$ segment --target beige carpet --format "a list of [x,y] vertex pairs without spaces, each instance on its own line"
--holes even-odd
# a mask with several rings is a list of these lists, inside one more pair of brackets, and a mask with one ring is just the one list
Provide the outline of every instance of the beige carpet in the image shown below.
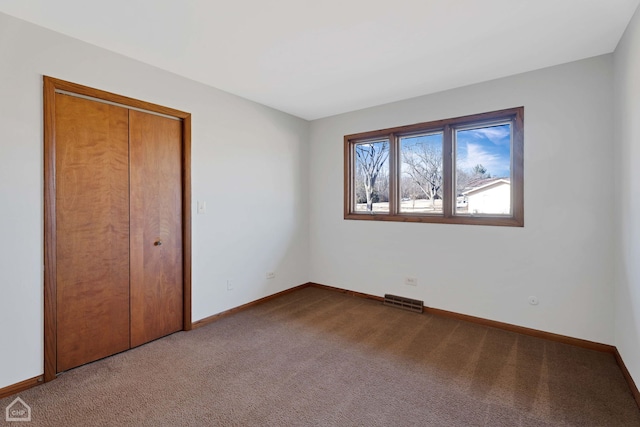
[[[612,355],[430,315],[422,315],[384,306],[380,303],[317,288],[307,288],[273,300],[191,332],[177,334],[63,374],[57,380],[18,394],[32,409],[32,422],[12,425],[37,426],[234,426],[640,426],[640,413]],[[0,400],[3,424],[5,408],[16,396]]]

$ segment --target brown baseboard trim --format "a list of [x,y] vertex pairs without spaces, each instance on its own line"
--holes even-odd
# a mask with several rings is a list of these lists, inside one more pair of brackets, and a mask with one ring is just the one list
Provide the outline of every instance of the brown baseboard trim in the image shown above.
[[615,348],[614,355],[616,360],[628,385],[633,396],[639,408],[640,408],[640,392],[629,372],[617,348]]
[[[474,323],[531,336],[572,345],[588,349],[614,354],[616,349],[614,346],[599,343],[557,334],[524,327],[506,323],[453,312],[424,306],[425,313]],[[343,289],[314,283],[309,283],[310,286],[331,290],[351,295],[379,301],[384,301],[383,297]]]
[[[571,345],[578,347],[612,354],[621,370],[623,375],[638,406],[640,409],[640,393],[634,381],[625,365],[621,356],[615,346],[595,342],[529,328],[492,320],[429,307],[424,307],[424,313],[478,324],[499,329],[539,338]],[[365,298],[383,302],[383,297],[310,282],[305,286],[310,286],[347,294],[353,296]]]
[[429,307],[425,307],[425,312],[439,316],[451,318],[474,323],[521,334],[580,347],[587,349],[614,354],[615,350],[614,346],[591,341],[548,332],[515,325],[468,315],[458,313]]
[[36,386],[43,383],[43,376],[38,376],[3,388],[0,388],[0,399],[16,394]]
[[[434,308],[424,307],[425,313],[464,321],[544,339],[563,343],[584,348],[613,354],[630,389],[631,393],[640,409],[640,392],[629,372],[617,348],[613,346],[538,330],[477,317]],[[293,292],[309,287],[314,287],[342,293],[352,296],[383,302],[383,297],[310,282],[297,286],[262,298],[200,320],[192,323],[192,329],[196,329],[216,321],[227,316],[247,309],[251,307]],[[0,399],[16,394],[43,383],[43,376],[38,376],[0,389]]]
[[227,316],[247,309],[251,307],[279,297],[302,289],[310,286],[310,283],[306,283],[294,287],[259,299],[242,305],[222,312],[202,319],[192,323],[192,329],[196,329],[216,321]]
[[337,292],[344,293],[348,295],[363,298],[370,299],[382,302],[385,298],[369,294],[357,292],[335,287],[310,282],[306,285],[309,286],[329,290]]

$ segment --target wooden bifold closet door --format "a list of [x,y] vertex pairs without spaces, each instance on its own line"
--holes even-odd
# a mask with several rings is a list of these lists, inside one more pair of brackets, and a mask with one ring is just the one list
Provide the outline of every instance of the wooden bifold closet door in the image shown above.
[[183,329],[182,178],[182,121],[65,94],[56,94],[55,98],[56,262],[56,371],[60,372],[134,347]]
[[129,348],[129,207],[128,113],[127,109],[70,96],[58,95],[56,99],[56,211],[57,255],[57,372],[62,371],[125,350]]
[[181,178],[181,125],[179,121],[137,111],[129,111],[130,139],[130,218],[131,230],[130,234],[131,322],[131,347],[136,346],[182,329],[183,315],[182,261]]

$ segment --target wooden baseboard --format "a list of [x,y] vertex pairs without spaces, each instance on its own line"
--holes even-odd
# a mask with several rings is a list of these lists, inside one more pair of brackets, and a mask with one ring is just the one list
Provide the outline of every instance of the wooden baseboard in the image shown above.
[[[425,307],[425,313],[483,325],[535,337],[563,343],[584,348],[613,354],[636,402],[640,409],[640,393],[623,360],[616,347],[604,344],[515,325],[429,307]],[[247,309],[251,307],[293,292],[309,287],[314,287],[342,293],[352,296],[380,301],[384,301],[383,297],[310,282],[300,285],[259,299],[208,317],[192,323],[194,329],[207,325],[227,316]],[[38,376],[4,388],[0,389],[0,399],[20,392],[43,383],[43,376]]]
[[591,341],[572,337],[534,329],[497,321],[487,319],[458,313],[429,307],[424,307],[425,313],[433,314],[439,316],[461,320],[478,324],[521,334],[580,347],[587,349],[599,351],[613,354],[616,351],[614,346]]
[[222,312],[202,319],[192,323],[192,329],[196,329],[216,321],[227,316],[247,309],[251,307],[284,295],[310,286],[310,283],[306,283],[271,295],[270,295],[234,308]]
[[355,296],[363,298],[370,299],[382,302],[385,298],[369,294],[357,292],[331,286],[324,285],[310,282],[306,285],[309,286],[329,290],[337,292],[344,293],[351,296]]
[[[189,330],[193,330],[232,314],[281,296],[310,286],[310,283],[306,283],[251,302],[200,320],[196,322],[192,322]],[[16,394],[35,386],[42,384],[44,381],[44,376],[38,376],[0,389],[0,399]]]
[[640,408],[640,392],[629,372],[617,348],[616,347],[614,354],[616,360],[621,370],[624,377],[628,384],[632,394],[639,408]]
[[[522,334],[552,341],[559,342],[583,348],[612,354],[620,368],[634,398],[640,409],[640,393],[634,381],[625,365],[621,356],[615,346],[595,342],[529,328],[492,320],[429,307],[424,307],[424,313],[455,319]],[[380,301],[384,301],[383,297],[373,295],[310,282],[306,285],[343,293],[350,295]]]
[[36,386],[43,383],[43,376],[37,376],[3,388],[0,388],[0,399],[16,394]]
[[[424,313],[470,322],[509,331],[572,345],[585,348],[614,354],[616,348],[613,346],[571,337],[543,331],[478,317],[458,313],[424,306]],[[309,283],[308,286],[331,290],[351,295],[379,301],[384,301],[383,297],[343,289],[315,283]]]

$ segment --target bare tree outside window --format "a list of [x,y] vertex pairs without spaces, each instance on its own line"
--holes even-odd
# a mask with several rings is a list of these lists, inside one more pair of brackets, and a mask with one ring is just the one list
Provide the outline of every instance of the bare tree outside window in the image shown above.
[[389,170],[389,140],[383,140],[381,141],[359,143],[355,145],[355,167],[356,171],[355,182],[356,194],[357,198],[356,203],[356,210],[365,210],[371,212],[374,210],[374,203],[379,204],[376,210],[388,212],[389,190],[389,180],[388,176]]
[[456,192],[457,196],[462,196],[463,192],[469,189],[477,182],[486,179],[493,177],[482,164],[478,164],[469,170],[458,168],[456,171]]
[[524,106],[508,109],[369,131],[344,136],[344,219],[353,220],[503,226],[524,227]]
[[[403,179],[401,186],[408,186],[408,188],[402,187],[400,192],[408,192],[413,197],[411,206],[401,204],[400,212],[442,212],[443,170],[442,141],[442,133],[436,134],[406,137],[400,138],[401,156],[401,171]],[[416,199],[422,199],[423,203],[416,203]]]

